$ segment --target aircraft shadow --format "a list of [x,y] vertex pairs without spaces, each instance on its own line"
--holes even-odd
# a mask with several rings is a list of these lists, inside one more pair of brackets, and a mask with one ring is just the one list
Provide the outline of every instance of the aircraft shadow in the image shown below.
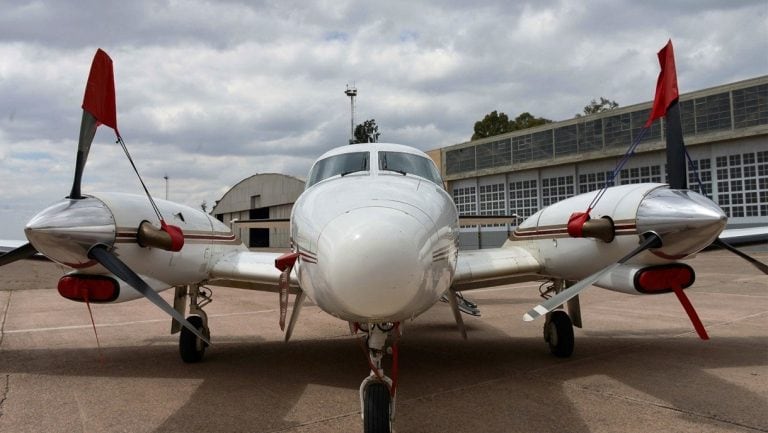
[[[416,323],[408,327],[400,347],[400,384],[396,427],[398,432],[453,431],[507,432],[512,431],[593,431],[593,420],[585,420],[584,404],[614,400],[642,408],[648,404],[698,416],[696,420],[722,427],[724,421],[757,429],[768,429],[766,413],[749,411],[749,407],[766,402],[764,396],[713,374],[712,370],[745,367],[764,370],[766,338],[727,337],[704,343],[692,338],[577,337],[576,355],[566,360],[553,358],[537,337],[512,337],[479,322],[471,327],[470,340],[463,342],[451,326]],[[185,365],[178,359],[177,347],[152,341],[151,345],[104,348],[104,362],[100,362],[95,349],[60,349],[0,350],[4,362],[0,371],[7,375],[85,376],[193,380],[198,383],[184,403],[156,427],[156,431],[278,431],[327,420],[331,432],[335,421],[359,425],[357,389],[367,370],[359,344],[352,338],[267,342],[255,337],[218,339],[201,364]],[[304,395],[314,386],[310,398]]]

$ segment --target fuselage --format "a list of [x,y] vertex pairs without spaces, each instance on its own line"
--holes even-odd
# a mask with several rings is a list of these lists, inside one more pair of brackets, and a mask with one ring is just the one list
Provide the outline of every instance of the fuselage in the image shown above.
[[291,236],[294,247],[299,254],[298,277],[301,288],[324,310],[344,320],[363,322],[394,322],[414,317],[432,306],[449,287],[455,270],[458,247],[458,216],[451,197],[444,189],[436,168],[426,154],[409,147],[390,144],[358,144],[336,149],[322,156],[311,169],[306,189],[294,205],[291,221]]

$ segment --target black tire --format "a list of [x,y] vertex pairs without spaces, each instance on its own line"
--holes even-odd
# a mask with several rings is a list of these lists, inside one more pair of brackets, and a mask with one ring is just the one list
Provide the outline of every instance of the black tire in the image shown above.
[[572,322],[570,318],[566,312],[559,310],[552,312],[550,317],[547,342],[549,346],[551,353],[557,357],[564,358],[570,357],[574,350],[574,334]]
[[[202,360],[207,344],[185,327],[182,327],[180,332],[179,343],[180,356],[185,363],[196,363]],[[202,318],[198,316],[191,316],[186,319],[205,335]]]
[[391,433],[390,422],[390,391],[386,384],[378,382],[373,382],[366,387],[364,401],[364,433]]

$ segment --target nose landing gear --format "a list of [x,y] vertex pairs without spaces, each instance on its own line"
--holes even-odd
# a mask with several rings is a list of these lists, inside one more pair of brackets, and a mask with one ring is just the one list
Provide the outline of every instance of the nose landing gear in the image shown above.
[[[391,433],[395,412],[395,406],[398,370],[398,341],[400,334],[399,323],[385,323],[381,324],[362,324],[362,329],[368,333],[364,340],[364,348],[371,372],[362,382],[360,386],[360,393],[361,411],[365,433]],[[391,378],[385,375],[382,361],[386,353],[391,353],[392,359]],[[387,336],[391,336],[395,339],[388,348],[387,344]]]

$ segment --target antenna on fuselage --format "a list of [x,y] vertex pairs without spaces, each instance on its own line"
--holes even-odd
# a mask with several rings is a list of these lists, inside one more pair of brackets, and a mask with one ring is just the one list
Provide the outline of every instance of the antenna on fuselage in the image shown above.
[[355,124],[354,126],[355,104],[355,98],[357,95],[357,90],[353,82],[353,86],[351,88],[348,83],[346,87],[345,94],[350,98],[351,106],[350,134],[349,144],[353,144],[355,140],[354,134],[354,130]]

